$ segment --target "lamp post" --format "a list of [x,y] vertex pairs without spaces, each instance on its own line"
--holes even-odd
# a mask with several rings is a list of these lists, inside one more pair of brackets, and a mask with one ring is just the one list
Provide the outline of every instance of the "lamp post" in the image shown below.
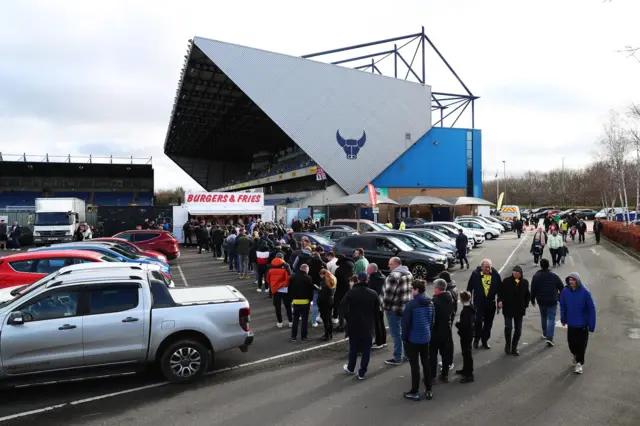
[[505,182],[504,185],[504,193],[503,204],[506,204],[506,187],[507,189],[506,180],[506,160],[503,160],[503,166],[504,174],[503,174]]
[[565,157],[562,157],[562,170],[561,174],[562,194],[562,205],[564,208],[565,204],[565,174],[564,163]]

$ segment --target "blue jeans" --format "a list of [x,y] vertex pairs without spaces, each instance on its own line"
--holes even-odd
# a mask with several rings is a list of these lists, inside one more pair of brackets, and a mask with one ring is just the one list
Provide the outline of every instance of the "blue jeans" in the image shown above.
[[230,251],[228,255],[229,267],[229,271],[234,271],[234,270],[239,268],[238,262],[238,258],[237,253],[231,252]]
[[389,325],[389,331],[392,337],[394,344],[394,349],[393,353],[395,361],[402,361],[403,350],[402,333],[402,316],[392,312],[388,311],[386,312],[388,327]]
[[313,324],[317,323],[318,313],[319,312],[318,307],[317,298],[318,300],[318,291],[314,290],[313,300],[312,317],[312,324]]
[[238,255],[238,270],[239,274],[244,275],[248,275],[249,256],[247,255]]
[[358,353],[362,354],[358,376],[365,377],[370,359],[372,344],[372,337],[370,336],[365,338],[359,337],[349,337],[349,347],[348,364],[347,366],[350,371],[355,371]]
[[548,339],[553,340],[555,329],[556,322],[557,304],[552,305],[548,306],[539,305],[539,307],[541,318],[541,325],[544,336]]

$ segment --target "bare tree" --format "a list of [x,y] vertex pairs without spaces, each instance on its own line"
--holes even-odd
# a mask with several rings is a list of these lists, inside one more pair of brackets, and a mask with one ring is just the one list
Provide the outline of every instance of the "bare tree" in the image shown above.
[[630,107],[629,115],[632,119],[632,124],[629,130],[629,133],[632,145],[636,155],[635,171],[636,185],[636,206],[635,210],[636,214],[636,221],[640,212],[640,132],[637,126],[640,122],[640,105],[635,104]]
[[629,223],[628,208],[628,201],[626,188],[625,167],[625,160],[630,148],[630,141],[625,131],[620,124],[620,120],[619,116],[615,111],[611,111],[609,121],[604,124],[604,133],[599,143],[603,149],[604,154],[609,161],[613,169],[613,175],[619,179],[617,183],[618,194],[622,205],[625,209],[626,213],[626,222]]

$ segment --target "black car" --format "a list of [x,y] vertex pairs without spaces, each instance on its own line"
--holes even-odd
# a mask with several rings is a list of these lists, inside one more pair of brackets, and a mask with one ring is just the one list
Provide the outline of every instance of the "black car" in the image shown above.
[[576,210],[576,216],[580,219],[589,220],[593,220],[598,212],[598,211],[590,209],[578,209],[580,210]]
[[325,229],[327,230],[318,231],[317,233],[323,236],[327,239],[331,241],[337,241],[342,238],[351,235],[359,235],[359,233],[352,229]]
[[535,209],[532,212],[532,219],[542,219],[548,216],[548,211],[552,210],[555,208],[553,207],[543,207]]
[[365,256],[370,262],[378,265],[378,269],[388,274],[389,270],[388,262],[393,257],[398,257],[409,269],[415,279],[425,279],[437,276],[441,272],[445,270],[447,266],[447,260],[445,256],[435,253],[428,252],[423,250],[416,250],[395,236],[376,233],[365,233],[367,234],[355,235],[346,237],[337,242],[334,248],[335,254],[343,254],[351,256],[353,252],[356,248],[362,248],[365,252]]
[[447,264],[448,268],[455,266],[456,258],[456,252],[454,250],[450,250],[440,247],[418,235],[409,231],[390,231],[386,232],[374,232],[377,234],[392,236],[396,237],[416,250],[419,250],[442,255],[446,257],[448,262]]

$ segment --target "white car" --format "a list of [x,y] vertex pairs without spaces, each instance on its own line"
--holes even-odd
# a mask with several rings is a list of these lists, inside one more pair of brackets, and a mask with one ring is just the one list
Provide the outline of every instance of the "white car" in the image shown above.
[[463,232],[471,242],[473,242],[474,246],[482,244],[485,240],[484,232],[473,230],[474,229],[465,228],[454,222],[431,222],[427,225],[433,225],[440,226],[444,227],[453,231],[457,234],[461,228]]
[[614,217],[618,214],[626,214],[626,209],[622,207],[617,207],[615,208],[609,208],[600,210],[595,216],[596,218],[603,219],[607,219],[609,216]]
[[465,221],[471,221],[476,222],[495,229],[500,233],[504,233],[504,228],[501,224],[492,222],[483,217],[479,216],[466,216],[458,217],[454,220],[457,222],[464,220]]
[[464,228],[471,229],[483,232],[485,239],[489,240],[500,237],[500,231],[482,222],[468,219],[461,219],[456,222]]

